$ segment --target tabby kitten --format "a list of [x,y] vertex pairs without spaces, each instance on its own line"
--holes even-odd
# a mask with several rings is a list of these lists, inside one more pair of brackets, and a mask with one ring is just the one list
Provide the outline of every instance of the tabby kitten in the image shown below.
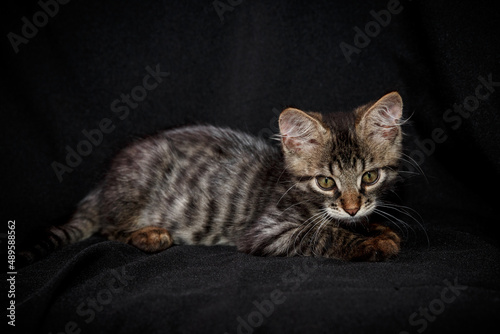
[[355,222],[367,222],[367,216],[374,211],[383,193],[390,189],[396,179],[402,147],[402,132],[400,127],[402,114],[402,99],[398,93],[392,92],[377,101],[360,107],[349,113],[322,114],[289,108],[281,113],[279,120],[281,151],[260,139],[237,131],[210,126],[190,126],[167,131],[131,144],[117,155],[102,183],[82,200],[75,214],[66,225],[51,228],[48,241],[54,248],[81,240],[99,232],[111,239],[131,244],[148,253],[163,251],[174,244],[233,245],[243,252],[268,256],[320,256],[348,260],[380,261],[396,255],[400,248],[400,237],[386,226],[371,224],[367,236],[348,229]]

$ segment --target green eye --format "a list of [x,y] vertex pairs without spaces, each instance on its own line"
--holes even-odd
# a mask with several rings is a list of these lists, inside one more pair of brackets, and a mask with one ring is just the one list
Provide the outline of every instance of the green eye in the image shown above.
[[371,171],[365,172],[362,177],[362,182],[367,185],[371,185],[376,183],[378,180],[379,179],[379,175],[378,170],[373,170]]
[[332,178],[324,176],[317,176],[316,179],[316,181],[319,187],[323,190],[332,190],[335,186],[335,182]]

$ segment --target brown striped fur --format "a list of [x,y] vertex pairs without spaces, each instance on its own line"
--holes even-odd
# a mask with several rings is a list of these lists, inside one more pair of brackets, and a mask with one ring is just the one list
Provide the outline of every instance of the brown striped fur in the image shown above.
[[[162,251],[173,244],[234,245],[241,251],[253,254],[280,256],[321,256],[349,260],[379,261],[397,255],[401,240],[391,229],[380,225],[371,225],[371,232],[366,235],[355,233],[347,227],[354,222],[363,222],[375,208],[379,199],[393,184],[396,179],[401,152],[401,131],[402,103],[400,95],[394,92],[349,113],[318,114],[288,108],[283,111],[279,119],[281,150],[257,138],[237,131],[209,126],[192,126],[167,131],[131,144],[118,154],[101,184],[82,201],[72,219],[65,225],[51,229],[47,244],[54,248],[78,241],[99,232],[111,239],[131,244],[146,252]],[[319,186],[318,176],[334,180],[334,188],[325,190]],[[374,185],[364,182],[365,172],[379,175]],[[39,254],[42,246],[36,245]]]

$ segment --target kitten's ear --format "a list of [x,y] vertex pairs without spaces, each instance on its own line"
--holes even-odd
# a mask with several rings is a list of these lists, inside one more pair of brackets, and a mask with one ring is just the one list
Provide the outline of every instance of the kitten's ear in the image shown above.
[[400,126],[401,124],[402,112],[403,104],[401,96],[396,92],[392,92],[385,95],[368,108],[361,108],[356,111],[356,129],[363,137],[376,142],[392,142],[398,138],[400,138],[401,132]]
[[321,115],[316,113],[306,113],[300,110],[293,108],[287,108],[280,114],[279,121],[280,135],[283,147],[286,153],[298,154],[311,153],[320,146],[324,144],[324,139],[327,132],[326,128],[321,124]]

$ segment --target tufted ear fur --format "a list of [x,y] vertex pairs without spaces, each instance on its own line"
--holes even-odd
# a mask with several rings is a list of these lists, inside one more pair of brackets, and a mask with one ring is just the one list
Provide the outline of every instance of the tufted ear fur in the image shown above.
[[325,137],[328,131],[321,122],[321,115],[316,113],[307,113],[294,108],[287,108],[280,114],[279,121],[280,134],[283,150],[285,154],[300,156],[305,157],[314,153],[325,141]]
[[396,141],[401,140],[401,123],[403,103],[400,95],[396,92],[392,92],[385,95],[370,106],[356,109],[356,130],[360,136],[376,145],[394,144]]

